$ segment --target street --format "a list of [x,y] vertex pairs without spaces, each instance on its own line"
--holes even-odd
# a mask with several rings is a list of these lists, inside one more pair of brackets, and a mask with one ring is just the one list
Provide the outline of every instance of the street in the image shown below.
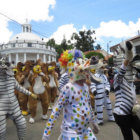
[[[104,125],[102,126],[100,126],[100,131],[96,136],[98,140],[123,140],[123,138],[120,130],[118,126],[113,122],[108,122],[106,112],[104,109]],[[41,140],[44,128],[47,121],[41,119],[41,107],[39,102],[38,107],[38,112],[36,118],[36,120],[34,124],[30,124],[28,121],[29,119],[29,115],[26,117],[25,117],[27,121],[27,133],[25,139],[26,140]],[[7,121],[7,135],[6,140],[18,140],[17,136],[16,131],[15,125],[13,123],[9,118]],[[56,123],[52,131],[51,137],[50,140],[57,140],[60,134],[60,127],[62,119],[62,111],[61,114],[56,122]],[[111,92],[110,97],[113,103],[114,101],[114,94],[112,93]],[[139,140],[135,133],[134,134],[134,140]],[[137,95],[138,102],[140,103],[140,95]],[[50,115],[51,111],[48,111],[48,116]]]

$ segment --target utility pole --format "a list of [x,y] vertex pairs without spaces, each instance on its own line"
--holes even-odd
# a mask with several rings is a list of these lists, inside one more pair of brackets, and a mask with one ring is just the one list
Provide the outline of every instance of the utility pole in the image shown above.
[[113,41],[109,41],[107,44],[107,55],[109,55],[109,44]]

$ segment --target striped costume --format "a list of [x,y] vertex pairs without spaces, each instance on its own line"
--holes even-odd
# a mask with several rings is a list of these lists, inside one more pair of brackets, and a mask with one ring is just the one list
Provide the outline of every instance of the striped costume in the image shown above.
[[140,140],[140,120],[137,116],[132,114],[132,109],[134,104],[135,106],[136,102],[136,98],[135,89],[133,82],[129,82],[129,81],[125,79],[126,67],[123,65],[122,65],[118,74],[115,75],[114,80],[115,97],[116,97],[115,103],[114,114],[115,120],[117,124],[120,128],[124,138],[124,140],[133,140],[133,135],[132,130],[134,130],[139,137]]
[[62,74],[59,81],[59,89],[61,92],[61,90],[69,81],[69,76],[67,72],[66,72]]
[[17,99],[14,92],[15,89],[25,94],[29,95],[32,93],[30,92],[24,88],[20,86],[13,76],[8,75],[0,72],[0,140],[5,140],[6,132],[6,118],[9,117],[13,120],[17,128],[19,140],[23,140],[24,136],[25,136],[26,124],[25,118],[22,116]]
[[124,77],[124,76],[126,72],[125,67],[123,66],[121,66],[119,73],[115,75],[114,80],[114,84],[115,96],[116,98],[114,111],[116,114],[120,114],[125,115],[131,114],[132,108],[135,103],[136,103],[136,99],[135,88],[132,82],[131,83],[127,81]]
[[112,120],[113,122],[114,119],[112,111],[112,107],[111,102],[109,98],[109,95],[106,94],[106,89],[109,93],[110,89],[110,85],[107,78],[104,74],[96,73],[95,76],[96,77],[101,79],[101,82],[96,82],[95,84],[95,79],[93,83],[92,81],[93,81],[91,78],[91,84],[90,88],[92,93],[96,93],[94,92],[98,93],[95,95],[95,106],[97,114],[98,123],[101,124],[99,123],[103,123],[103,105],[105,105],[107,112],[109,120]]

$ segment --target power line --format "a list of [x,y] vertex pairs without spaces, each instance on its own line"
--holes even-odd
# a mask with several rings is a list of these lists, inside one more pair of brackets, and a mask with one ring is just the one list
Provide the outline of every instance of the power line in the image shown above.
[[[21,26],[22,26],[22,24],[15,20],[0,12],[0,16],[1,15],[12,21]],[[43,35],[43,34],[38,32],[38,31],[32,29],[33,32],[46,38],[49,38],[47,36]]]

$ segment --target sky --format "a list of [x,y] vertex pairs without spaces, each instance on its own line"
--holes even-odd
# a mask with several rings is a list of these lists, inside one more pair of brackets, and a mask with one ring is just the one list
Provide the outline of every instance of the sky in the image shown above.
[[116,44],[121,42],[121,41],[138,35],[138,31],[140,30],[140,0],[0,0],[0,43],[6,43],[15,35],[21,32],[21,25],[17,24],[15,21],[21,24],[25,23],[26,18],[32,26],[32,30],[36,31],[38,35],[46,40],[54,38],[57,44],[60,44],[65,35],[66,40],[70,39],[73,32],[77,33],[82,30],[95,30],[95,35],[93,36],[97,38],[94,44],[100,44],[106,51],[108,43],[109,48],[110,47]]

